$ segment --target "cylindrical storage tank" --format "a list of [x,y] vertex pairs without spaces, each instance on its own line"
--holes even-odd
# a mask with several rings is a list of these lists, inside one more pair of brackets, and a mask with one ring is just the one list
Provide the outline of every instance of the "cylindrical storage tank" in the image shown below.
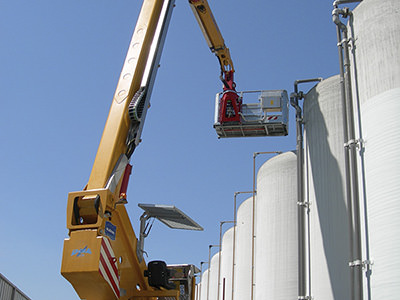
[[203,272],[200,284],[199,293],[199,300],[207,300],[207,296],[208,282],[208,277],[209,269],[208,269]]
[[341,99],[340,82],[340,77],[337,75],[322,81],[307,93],[304,102],[304,137],[305,191],[306,199],[310,204],[309,208],[310,228],[310,258],[311,280],[311,296],[316,299],[332,300],[337,299],[350,299],[350,280],[348,263],[350,254],[348,214],[346,200],[346,178],[344,158],[344,146],[343,104]]
[[[365,0],[354,9],[352,21],[348,26],[349,36],[354,38],[354,46],[353,50],[350,54],[352,74],[352,79],[357,81],[359,98],[362,105],[367,102],[372,98],[380,94],[400,87],[400,4],[398,0]],[[389,112],[385,106],[385,115]]]
[[238,208],[235,237],[235,258],[234,281],[233,300],[247,299],[251,299],[251,287],[252,265],[252,224],[253,220],[252,216],[253,212],[253,197],[252,197],[245,200]]
[[351,54],[353,87],[355,105],[357,109],[357,99],[360,107],[361,130],[356,129],[363,142],[360,149],[360,163],[361,169],[359,176],[361,184],[360,191],[365,190],[365,195],[361,200],[367,213],[364,226],[368,239],[365,239],[364,261],[373,261],[370,272],[366,272],[366,278],[370,280],[365,287],[369,286],[372,299],[398,299],[400,292],[400,218],[400,157],[399,153],[400,145],[400,7],[400,0],[364,0],[353,12],[353,24],[349,23],[348,27],[354,38],[354,57]]
[[221,258],[220,279],[219,277],[220,286],[219,299],[228,300],[232,300],[232,280],[233,258],[233,237],[234,227],[229,228],[224,234],[222,239],[221,254]]
[[257,190],[255,224],[255,233],[256,237],[255,248],[255,299],[269,299],[280,300],[297,299],[298,267],[297,212],[297,178],[296,155],[292,152],[286,152],[270,159],[262,165],[258,172],[257,179]]
[[208,277],[209,275],[208,282],[208,286],[207,293],[205,293],[209,296],[205,298],[208,300],[218,300],[218,275],[219,263],[220,253],[218,252],[212,257],[209,270]]
[[194,299],[196,300],[200,300],[200,294],[201,282],[200,282],[196,284],[194,288],[195,292],[195,296]]

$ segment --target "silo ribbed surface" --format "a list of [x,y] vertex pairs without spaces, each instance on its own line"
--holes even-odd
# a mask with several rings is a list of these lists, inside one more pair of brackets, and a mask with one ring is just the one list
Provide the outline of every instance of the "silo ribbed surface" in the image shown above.
[[255,223],[255,233],[256,237],[255,250],[255,299],[269,299],[280,300],[297,299],[298,254],[297,237],[297,190],[296,155],[292,152],[287,152],[274,157],[270,159],[262,165],[258,172],[257,179],[257,193]]
[[339,76],[334,76],[321,82],[308,92],[304,101],[304,116],[305,190],[306,199],[311,203],[309,215],[310,221],[310,255],[311,277],[311,296],[317,299],[350,299],[349,255],[350,251],[349,241],[348,214],[346,202],[346,180],[344,158],[343,104],[341,98]]
[[218,278],[219,258],[219,252],[212,257],[211,261],[208,275],[209,277],[208,283],[209,289],[209,296],[206,300],[218,300]]
[[[400,2],[397,0],[365,0],[353,10],[353,16],[355,46],[354,50],[360,101],[363,103],[383,92],[398,88],[400,84]],[[350,54],[352,67],[354,65],[354,58]],[[349,26],[350,37],[353,29]]]
[[239,207],[237,213],[236,237],[235,248],[234,294],[233,299],[235,300],[246,299],[250,299],[251,295],[252,254],[252,229],[253,199],[252,197],[245,200]]
[[203,272],[201,281],[200,285],[199,294],[199,300],[207,300],[207,295],[208,279],[208,275],[209,271],[208,269]]
[[400,157],[399,153],[400,145],[400,35],[400,0],[364,0],[354,11],[355,60],[352,56],[352,62],[357,67],[353,70],[352,79],[358,86],[361,121],[361,136],[364,147],[363,151],[365,166],[365,191],[367,218],[367,230],[368,238],[364,259],[369,259],[373,261],[372,270],[370,278],[371,294],[373,299],[398,299],[400,292],[400,203],[399,199],[400,189]]
[[229,228],[224,234],[222,239],[221,256],[220,284],[220,290],[219,299],[230,300],[232,299],[232,280],[233,258],[233,235],[234,227]]

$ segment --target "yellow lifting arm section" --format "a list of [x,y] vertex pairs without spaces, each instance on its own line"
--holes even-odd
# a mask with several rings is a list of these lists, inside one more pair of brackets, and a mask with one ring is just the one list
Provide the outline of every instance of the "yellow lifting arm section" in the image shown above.
[[[72,285],[81,299],[91,300],[134,299],[154,299],[155,295],[163,296],[166,292],[156,291],[150,287],[144,275],[146,267],[142,253],[138,253],[137,240],[125,207],[126,197],[121,188],[125,179],[129,165],[129,159],[139,139],[145,113],[133,123],[128,116],[130,103],[140,89],[149,95],[159,57],[173,5],[175,0],[144,0],[117,86],[87,187],[82,191],[69,193],[67,208],[67,227],[69,231],[69,238],[65,239],[64,244],[61,273]],[[167,296],[179,295],[179,292],[169,291]],[[154,42],[160,51],[152,52]]]
[[189,0],[190,5],[202,31],[205,38],[211,51],[216,55],[219,61],[221,68],[221,74],[231,71],[234,72],[234,67],[231,58],[229,50],[226,46],[224,40],[216,22],[213,15],[208,3],[207,0]]
[[189,0],[192,9],[210,49],[217,57],[219,61],[221,70],[220,78],[223,84],[223,91],[222,96],[219,102],[218,120],[221,124],[225,123],[232,124],[240,124],[240,114],[242,101],[237,92],[236,91],[236,85],[234,81],[234,73],[235,71],[229,50],[226,46],[224,40],[215,20],[207,0]]
[[130,124],[128,113],[128,107],[133,97],[140,87],[144,74],[145,68],[147,63],[157,24],[160,17],[163,1],[155,0],[145,0],[143,4],[129,48],[121,73],[113,99],[108,118],[103,133],[88,184],[87,189],[104,188],[110,177],[114,167],[121,154],[125,153],[127,145],[126,140]]

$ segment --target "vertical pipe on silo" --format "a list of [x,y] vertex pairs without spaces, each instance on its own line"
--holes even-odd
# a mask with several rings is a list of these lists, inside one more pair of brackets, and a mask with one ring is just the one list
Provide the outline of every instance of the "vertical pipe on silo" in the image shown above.
[[254,300],[254,290],[255,282],[254,284],[255,274],[255,214],[256,204],[255,200],[256,188],[256,180],[255,161],[258,154],[253,153],[253,175],[252,206],[252,221],[251,242],[251,256],[252,260],[251,265],[251,296],[250,300]]
[[344,94],[341,98],[345,100],[346,115],[346,125],[345,129],[347,137],[344,142],[347,154],[346,157],[348,168],[347,174],[348,178],[347,192],[348,196],[350,218],[350,233],[351,239],[350,248],[350,259],[352,294],[352,299],[357,300],[363,300],[362,258],[361,229],[360,207],[358,177],[357,150],[357,142],[355,137],[354,118],[350,68],[350,61],[348,37],[348,32],[347,28],[340,20],[340,16],[347,17],[352,13],[348,8],[339,9],[336,1],[332,14],[333,20],[337,27],[338,47],[340,53],[339,62],[342,67],[340,68],[341,78],[344,78]]
[[298,91],[298,85],[302,83],[318,82],[322,81],[322,78],[311,78],[313,79],[296,80],[294,83],[294,92],[290,96],[291,105],[296,109],[296,132],[297,170],[297,194],[298,216],[298,299],[306,299],[311,297],[310,291],[307,291],[307,273],[310,273],[307,267],[307,247],[308,243],[307,232],[307,225],[309,205],[304,196],[304,164],[303,141],[303,119],[302,110],[299,104],[299,100],[303,98],[303,93]]

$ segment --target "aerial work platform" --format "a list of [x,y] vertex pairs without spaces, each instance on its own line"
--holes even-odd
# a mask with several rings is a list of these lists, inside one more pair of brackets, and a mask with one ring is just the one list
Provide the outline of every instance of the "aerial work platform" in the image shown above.
[[[284,136],[288,134],[288,96],[286,90],[261,90],[259,91],[252,91],[238,92],[239,98],[238,102],[240,121],[228,122],[224,121],[224,115],[229,111],[221,109],[221,101],[223,93],[216,94],[215,111],[215,121],[214,126],[219,138],[242,137],[280,136]],[[254,99],[258,94],[258,102],[252,103],[243,103],[244,97]]]

